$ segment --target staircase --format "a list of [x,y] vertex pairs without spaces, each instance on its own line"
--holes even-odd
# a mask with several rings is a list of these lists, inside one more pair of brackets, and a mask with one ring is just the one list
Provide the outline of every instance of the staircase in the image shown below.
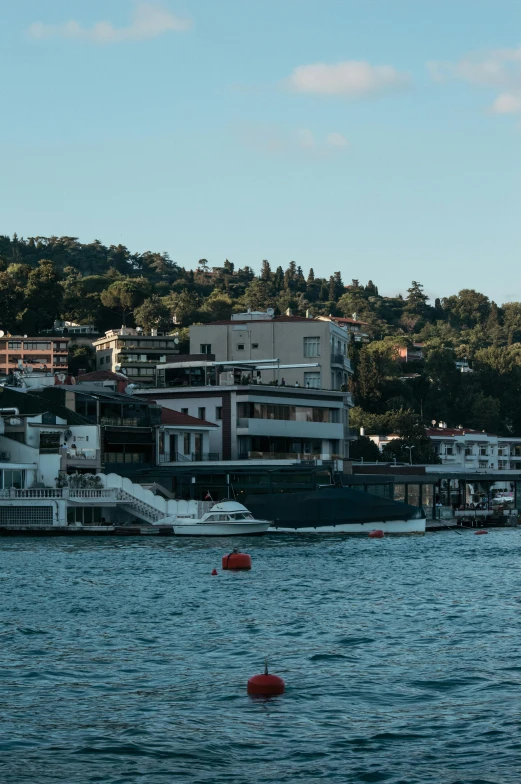
[[125,491],[121,490],[118,493],[117,498],[123,501],[123,507],[127,509],[146,522],[151,523],[156,523],[165,516],[164,512],[161,512],[151,505]]

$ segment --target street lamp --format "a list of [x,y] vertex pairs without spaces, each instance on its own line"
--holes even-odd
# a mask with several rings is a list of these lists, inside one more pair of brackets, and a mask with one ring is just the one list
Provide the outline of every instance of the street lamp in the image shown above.
[[412,465],[412,450],[416,447],[414,446],[406,446],[406,447],[409,451],[409,464]]

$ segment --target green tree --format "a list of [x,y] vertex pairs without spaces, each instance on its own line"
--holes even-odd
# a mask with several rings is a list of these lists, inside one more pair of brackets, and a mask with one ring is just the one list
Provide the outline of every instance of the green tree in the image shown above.
[[145,300],[151,293],[151,287],[147,280],[143,278],[126,278],[117,280],[101,293],[101,303],[106,307],[121,315],[124,326],[129,315],[135,311]]
[[141,305],[134,310],[134,318],[136,324],[143,327],[145,331],[149,332],[153,329],[164,331],[168,330],[172,321],[169,309],[164,303],[158,295],[154,294],[143,301]]
[[351,442],[349,448],[349,458],[355,461],[377,462],[381,459],[381,455],[377,446],[369,437],[364,435]]
[[40,261],[37,268],[30,271],[27,280],[27,286],[25,290],[25,297],[26,309],[22,318],[22,327],[36,335],[40,330],[52,328],[55,320],[60,314],[62,306],[63,292],[58,271],[52,261],[45,259]]

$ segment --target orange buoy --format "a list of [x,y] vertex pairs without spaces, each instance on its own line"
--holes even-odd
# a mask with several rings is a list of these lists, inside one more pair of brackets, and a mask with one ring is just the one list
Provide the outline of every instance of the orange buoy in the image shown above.
[[382,538],[385,536],[384,531],[380,529],[376,529],[369,532],[369,534],[368,534],[370,538]]
[[251,570],[251,559],[250,555],[244,553],[240,553],[236,547],[229,555],[222,556],[222,570]]
[[480,530],[475,532],[475,535],[483,535],[488,534],[488,531],[486,530]]
[[285,683],[283,679],[275,675],[268,674],[268,665],[266,659],[264,674],[255,675],[248,680],[247,687],[247,693],[251,696],[275,696],[283,694],[285,690]]
[[214,568],[211,573],[212,576],[214,576],[218,575],[218,573],[216,569]]

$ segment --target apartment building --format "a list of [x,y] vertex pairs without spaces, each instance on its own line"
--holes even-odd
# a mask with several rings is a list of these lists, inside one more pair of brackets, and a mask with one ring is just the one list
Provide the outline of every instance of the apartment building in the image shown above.
[[[303,460],[343,460],[348,454],[348,416],[350,401],[348,393],[315,389],[245,383],[238,385],[193,386],[140,390],[139,396],[145,399],[153,398],[160,406],[202,420],[216,423],[219,427],[209,431],[209,449],[213,460],[235,461],[244,460],[298,461]],[[184,459],[190,459],[190,450]]]
[[68,367],[68,350],[69,338],[63,337],[53,339],[48,337],[35,337],[10,335],[6,336],[0,336],[0,375],[6,376],[22,366],[50,373],[67,373]]
[[442,423],[441,427],[428,428],[426,432],[433,444],[435,450],[443,465],[453,465],[468,469],[521,470],[521,438],[509,437],[502,437],[466,428],[448,428]]
[[110,330],[101,338],[92,343],[96,351],[96,371],[104,370],[124,373],[129,380],[140,385],[154,386],[155,370],[157,365],[166,362],[167,355],[178,354],[178,337],[153,334],[147,335],[141,329],[122,328],[117,330]]
[[265,362],[270,359],[274,361],[259,370],[263,383],[275,382],[312,389],[344,390],[352,370],[348,354],[350,336],[347,329],[333,321],[293,316],[275,316],[271,308],[265,312],[253,311],[232,315],[231,320],[192,326],[190,330],[190,354],[213,355],[217,363]]

